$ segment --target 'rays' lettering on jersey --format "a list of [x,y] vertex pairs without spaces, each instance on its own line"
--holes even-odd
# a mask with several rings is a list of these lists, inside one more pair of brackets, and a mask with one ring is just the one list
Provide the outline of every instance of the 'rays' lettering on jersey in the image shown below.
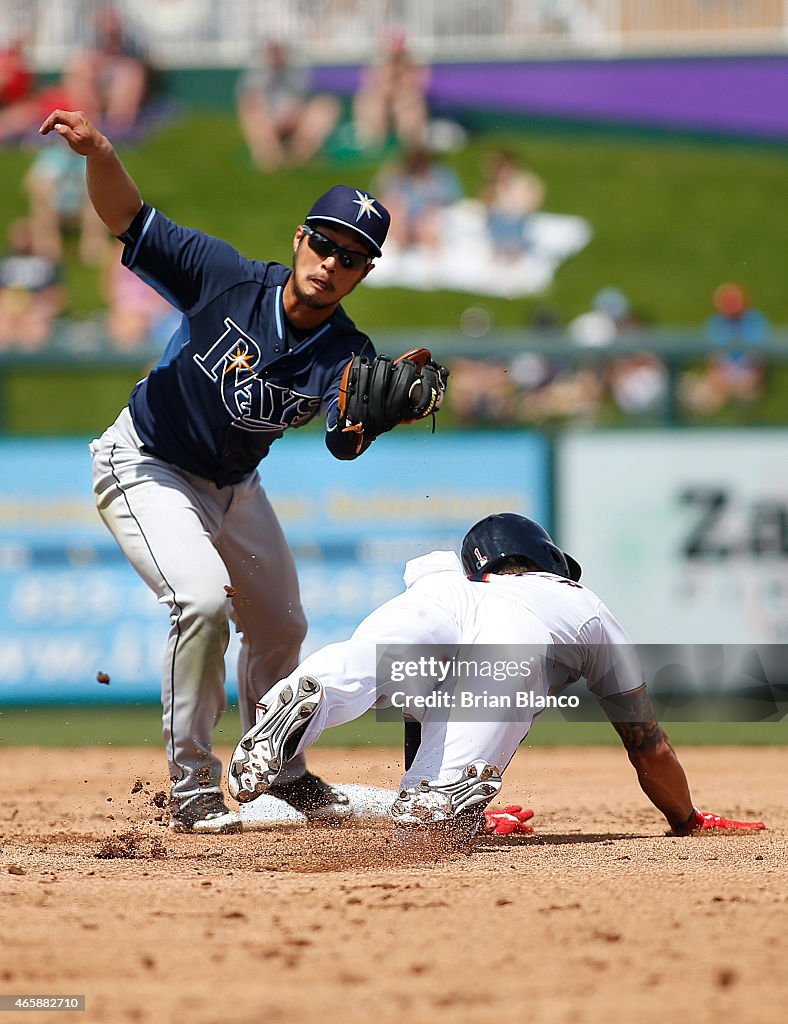
[[256,372],[263,358],[258,343],[228,318],[224,318],[226,329],[205,355],[194,355],[194,361],[211,380],[218,384],[224,405],[238,427],[250,431],[267,431],[299,426],[311,419],[320,406],[320,396],[307,396],[261,379]]
[[261,360],[261,352],[258,343],[229,318],[224,318],[225,331],[204,355],[195,355],[194,360],[213,381],[222,380],[231,372],[235,370],[235,382],[241,380],[244,374],[252,376]]

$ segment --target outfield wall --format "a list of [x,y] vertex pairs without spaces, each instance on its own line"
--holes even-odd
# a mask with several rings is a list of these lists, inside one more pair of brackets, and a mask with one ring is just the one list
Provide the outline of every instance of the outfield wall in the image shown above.
[[[558,538],[584,565],[584,582],[600,593],[640,644],[788,644],[788,430],[715,430],[573,432],[552,442],[533,432],[441,433],[431,436],[424,424],[380,439],[370,453],[354,463],[337,463],[326,453],[320,434],[298,435],[275,447],[261,468],[263,478],[296,555],[310,628],[306,652],[347,636],[366,613],[401,590],[403,561],[433,548],[456,548],[467,527],[490,511],[517,510],[552,525]],[[167,615],[125,562],[92,506],[87,440],[0,441],[0,702],[119,701],[156,700]],[[228,693],[234,698],[234,639],[228,662]],[[96,682],[99,669],[111,675],[109,687]]]
[[[435,63],[430,71],[429,104],[434,115],[458,116],[476,129],[496,127],[502,116],[518,119],[519,125],[537,124],[598,125],[618,128],[748,138],[784,142],[788,139],[788,108],[783,101],[788,85],[788,57],[782,54],[708,56],[647,56],[612,59],[547,59],[489,62]],[[166,72],[167,93],[193,107],[231,109],[239,70],[235,68],[177,67]],[[313,76],[314,88],[350,99],[359,87],[363,64],[315,66]]]
[[[496,112],[546,120],[562,121],[784,140],[788,139],[788,109],[783,101],[788,87],[788,59],[784,56],[736,56],[716,57],[657,57],[599,60],[538,60],[511,62],[437,65],[432,69],[429,94],[432,110],[485,113],[494,124]],[[315,87],[351,96],[359,84],[359,69],[323,67],[315,71]]]

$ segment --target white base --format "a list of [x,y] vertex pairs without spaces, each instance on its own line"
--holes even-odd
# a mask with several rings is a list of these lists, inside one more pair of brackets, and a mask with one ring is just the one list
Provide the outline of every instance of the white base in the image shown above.
[[[241,806],[239,810],[245,827],[252,828],[284,823],[299,824],[306,823],[306,817],[286,803],[274,797],[264,795],[249,803]],[[348,797],[356,817],[370,818],[388,818],[392,806],[398,794],[393,790],[354,784],[337,784],[333,787]]]

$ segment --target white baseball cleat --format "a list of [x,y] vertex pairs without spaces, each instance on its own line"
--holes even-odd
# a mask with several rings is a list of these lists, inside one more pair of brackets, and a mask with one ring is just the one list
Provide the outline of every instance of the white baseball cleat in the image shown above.
[[447,836],[463,841],[472,839],[480,827],[485,807],[501,789],[502,779],[498,769],[484,761],[478,760],[468,765],[454,781],[442,783],[424,780],[414,787],[401,791],[391,810],[392,817],[400,834],[406,834],[414,830],[445,832]]
[[285,763],[294,755],[299,740],[309,722],[322,703],[324,694],[322,685],[313,677],[305,676],[300,679],[295,693],[291,685],[285,686],[274,699],[271,705],[259,704],[260,717],[256,724],[250,728],[235,748],[228,769],[228,787],[230,795],[240,803],[248,803],[268,791]]

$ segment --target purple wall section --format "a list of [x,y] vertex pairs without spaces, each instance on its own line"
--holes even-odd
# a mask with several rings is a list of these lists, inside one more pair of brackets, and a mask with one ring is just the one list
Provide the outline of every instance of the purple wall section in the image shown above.
[[[430,99],[437,109],[457,107],[567,119],[788,140],[788,57],[693,58],[558,61],[506,64],[458,64],[433,66]],[[315,85],[341,94],[351,94],[358,84],[358,68],[322,68],[315,71]]]

